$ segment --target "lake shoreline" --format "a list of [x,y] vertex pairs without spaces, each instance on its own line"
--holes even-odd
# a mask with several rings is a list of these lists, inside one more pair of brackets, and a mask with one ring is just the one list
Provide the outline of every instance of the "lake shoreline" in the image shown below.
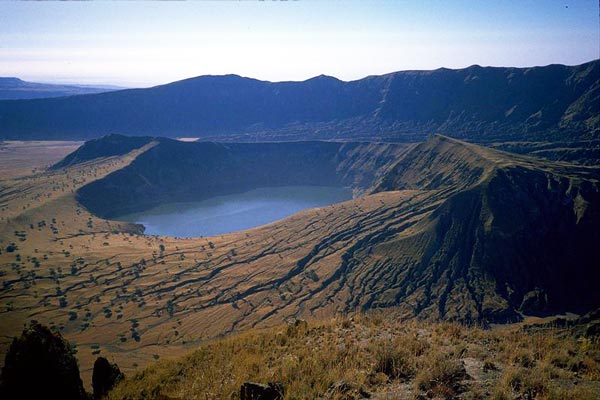
[[193,202],[180,202],[163,204],[141,212],[128,214],[118,217],[120,220],[145,226],[145,234],[186,238],[217,235],[235,232],[258,227],[287,217],[301,211],[312,208],[326,206],[352,199],[352,193],[351,188],[323,186],[284,186],[259,188],[241,193],[213,197],[205,200]]

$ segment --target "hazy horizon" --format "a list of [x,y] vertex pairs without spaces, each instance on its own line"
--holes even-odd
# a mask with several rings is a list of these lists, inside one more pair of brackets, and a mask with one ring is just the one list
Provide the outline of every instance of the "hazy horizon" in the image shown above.
[[300,81],[323,74],[346,81],[403,70],[431,70],[439,68],[464,68],[471,65],[525,67],[553,64],[577,65],[599,58],[598,2],[585,0],[581,1],[517,2],[510,1],[478,2],[461,1],[441,2],[244,2],[122,3],[18,2],[2,3],[0,17],[0,76],[14,76],[33,82],[93,85],[116,85],[126,87],[146,87],[202,75],[218,75],[233,74],[267,81]]
[[[24,79],[18,76],[0,76],[0,78],[16,78],[28,82],[45,84],[68,85],[87,87],[104,87],[118,90],[123,89],[145,88],[150,87],[163,85],[183,80],[191,79],[206,76],[219,76],[236,75],[245,78],[254,79],[267,82],[301,82],[312,79],[324,74],[316,75],[303,79],[275,80],[261,79],[251,76],[247,76],[235,73],[229,73],[227,74],[209,74],[197,75],[186,77],[172,81],[161,82],[137,86],[128,85],[130,86],[113,84],[109,82],[105,83],[81,83],[77,81],[72,81],[68,80],[62,81],[49,81]],[[418,71],[427,71],[445,68],[447,67],[442,66],[434,69],[422,69],[398,70],[362,76],[355,79],[351,79],[345,80],[335,76],[326,75],[345,82],[349,82],[366,78],[370,76],[379,76],[397,72]],[[483,68],[492,67],[492,68],[515,67],[510,65],[487,65],[471,64],[464,67],[456,68],[451,69],[462,69],[471,67],[477,65]],[[600,58],[596,58],[576,64],[568,64],[552,63],[555,65],[560,65],[573,66],[580,65],[595,61]],[[514,68],[529,68],[549,66],[553,64],[546,64],[544,65],[535,65],[516,67]]]

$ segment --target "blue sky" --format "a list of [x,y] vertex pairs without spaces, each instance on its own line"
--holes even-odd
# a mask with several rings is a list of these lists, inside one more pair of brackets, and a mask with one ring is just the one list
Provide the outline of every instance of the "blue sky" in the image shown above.
[[462,68],[473,64],[500,66],[527,66],[560,63],[573,65],[599,58],[600,37],[598,0],[562,1],[448,1],[393,1],[181,2],[0,2],[0,76],[17,76],[31,81],[148,86],[199,75],[232,73],[271,81],[302,80],[320,74],[332,75],[344,80],[408,69]]

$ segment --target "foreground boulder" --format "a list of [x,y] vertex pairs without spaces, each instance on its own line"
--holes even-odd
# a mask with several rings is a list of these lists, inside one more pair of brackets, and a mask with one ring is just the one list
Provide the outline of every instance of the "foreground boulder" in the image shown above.
[[120,381],[124,378],[124,374],[120,370],[117,364],[111,364],[105,357],[98,357],[94,364],[92,380],[93,392],[94,399],[99,399],[106,395],[110,389],[111,389]]
[[284,393],[284,389],[283,384],[279,383],[273,383],[263,384],[250,382],[246,382],[242,384],[240,391],[240,400],[279,400],[283,399]]
[[25,329],[20,337],[14,339],[7,353],[0,383],[0,398],[8,400],[15,399],[49,399],[82,400],[87,398],[79,372],[78,364],[71,346],[60,334],[52,331],[36,322],[32,322],[29,328]]

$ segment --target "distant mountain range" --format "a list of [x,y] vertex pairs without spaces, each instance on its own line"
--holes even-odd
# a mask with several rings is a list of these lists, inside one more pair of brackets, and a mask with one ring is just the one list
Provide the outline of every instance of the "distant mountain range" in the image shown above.
[[521,68],[486,67],[474,66],[459,70],[441,69],[430,71],[403,71],[346,82],[327,76],[320,76],[301,82],[266,82],[234,75],[197,77],[147,89],[134,89],[59,98],[12,101],[0,101],[0,138],[25,139],[88,139],[112,133],[210,138],[220,140],[250,141],[316,139],[370,139],[400,141],[418,141],[433,133],[444,133],[458,138],[482,141],[584,139],[597,137],[600,127],[600,61],[596,60],[577,66],[552,65],[543,67]]
[[107,92],[112,90],[123,89],[115,86],[74,85],[70,85],[52,84],[29,82],[13,77],[0,77],[0,100],[13,100],[26,99],[49,98],[78,95]]

